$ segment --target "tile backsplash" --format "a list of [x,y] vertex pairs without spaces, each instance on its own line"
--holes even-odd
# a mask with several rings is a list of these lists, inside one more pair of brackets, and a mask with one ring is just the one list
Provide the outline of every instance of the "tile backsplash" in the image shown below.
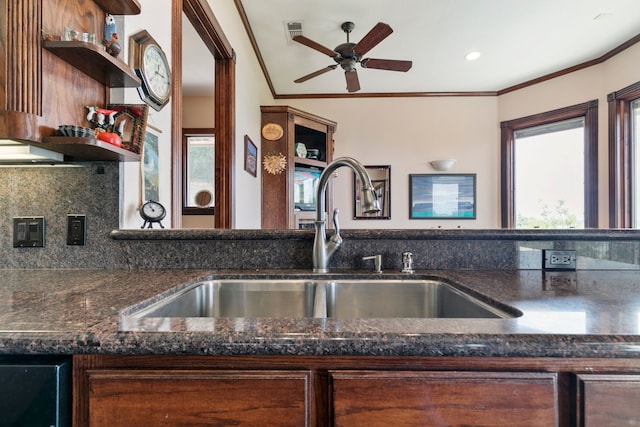
[[[0,269],[36,269],[47,268],[70,269],[122,269],[171,268],[228,269],[311,269],[313,230],[117,230],[119,225],[119,164],[115,162],[88,162],[79,164],[42,167],[0,167]],[[421,230],[343,230],[344,244],[330,262],[330,269],[371,269],[370,265],[362,261],[363,256],[382,254],[384,271],[400,270],[402,251],[413,251],[416,269],[493,269],[541,269],[542,249],[574,249],[577,254],[577,269],[640,270],[640,230]],[[13,248],[13,218],[17,216],[45,216],[45,246],[41,248]],[[87,215],[87,240],[84,246],[67,246],[67,217],[71,214]]]
[[[0,167],[0,252],[1,268],[110,268],[114,266],[113,251],[116,247],[108,234],[114,229],[118,228],[119,190],[119,165],[115,162],[82,162],[84,163],[36,167]],[[13,248],[13,218],[17,216],[45,216],[45,246],[41,248]],[[67,218],[68,214],[84,214],[87,219],[87,241],[85,246],[70,246],[66,245],[67,227]]]

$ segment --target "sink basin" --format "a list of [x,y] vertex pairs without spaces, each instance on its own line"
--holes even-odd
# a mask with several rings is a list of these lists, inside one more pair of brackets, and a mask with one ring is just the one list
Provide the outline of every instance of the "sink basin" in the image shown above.
[[306,317],[333,318],[509,318],[514,316],[465,293],[446,283],[434,280],[341,280],[333,281],[291,280],[212,280],[197,283],[135,311],[126,310],[124,316],[129,319],[156,318],[230,317],[235,318],[281,318],[285,317],[300,318]]
[[327,317],[346,318],[504,318],[512,316],[473,297],[445,283],[430,280],[402,281],[377,281],[376,282],[350,281],[330,282],[326,284],[326,301]]
[[179,317],[183,318],[196,317],[313,317],[313,309],[316,283],[305,281],[258,281],[221,280],[201,282],[187,288],[135,313],[134,317]]

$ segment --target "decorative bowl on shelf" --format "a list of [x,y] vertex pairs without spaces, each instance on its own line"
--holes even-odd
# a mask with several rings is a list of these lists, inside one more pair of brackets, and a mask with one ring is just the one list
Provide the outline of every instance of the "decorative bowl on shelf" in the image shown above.
[[93,129],[80,126],[72,125],[62,125],[58,127],[58,133],[63,136],[76,137],[82,137],[89,138],[94,137],[94,131]]

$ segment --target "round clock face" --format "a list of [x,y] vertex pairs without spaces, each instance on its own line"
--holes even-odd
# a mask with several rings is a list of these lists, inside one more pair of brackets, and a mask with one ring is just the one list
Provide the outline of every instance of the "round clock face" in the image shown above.
[[170,95],[171,85],[171,77],[170,68],[165,56],[158,46],[153,44],[146,47],[143,58],[143,63],[144,71],[146,75],[149,88],[158,98],[163,100]]
[[140,212],[142,218],[148,221],[159,221],[165,218],[166,212],[164,207],[160,203],[152,201],[148,201],[142,205]]

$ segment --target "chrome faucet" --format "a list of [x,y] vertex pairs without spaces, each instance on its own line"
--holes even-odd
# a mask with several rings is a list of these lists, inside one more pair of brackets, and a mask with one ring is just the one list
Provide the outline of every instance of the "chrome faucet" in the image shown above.
[[343,157],[333,160],[323,171],[319,179],[316,197],[316,211],[315,234],[313,246],[313,272],[325,273],[328,272],[328,264],[331,257],[342,244],[343,241],[340,235],[338,220],[339,209],[334,209],[333,216],[333,221],[335,232],[327,242],[326,235],[326,224],[325,201],[327,184],[329,179],[335,170],[342,166],[350,167],[360,179],[362,185],[361,200],[364,213],[372,213],[380,211],[379,203],[371,182],[370,178],[365,168],[361,163],[354,159],[349,157]]

